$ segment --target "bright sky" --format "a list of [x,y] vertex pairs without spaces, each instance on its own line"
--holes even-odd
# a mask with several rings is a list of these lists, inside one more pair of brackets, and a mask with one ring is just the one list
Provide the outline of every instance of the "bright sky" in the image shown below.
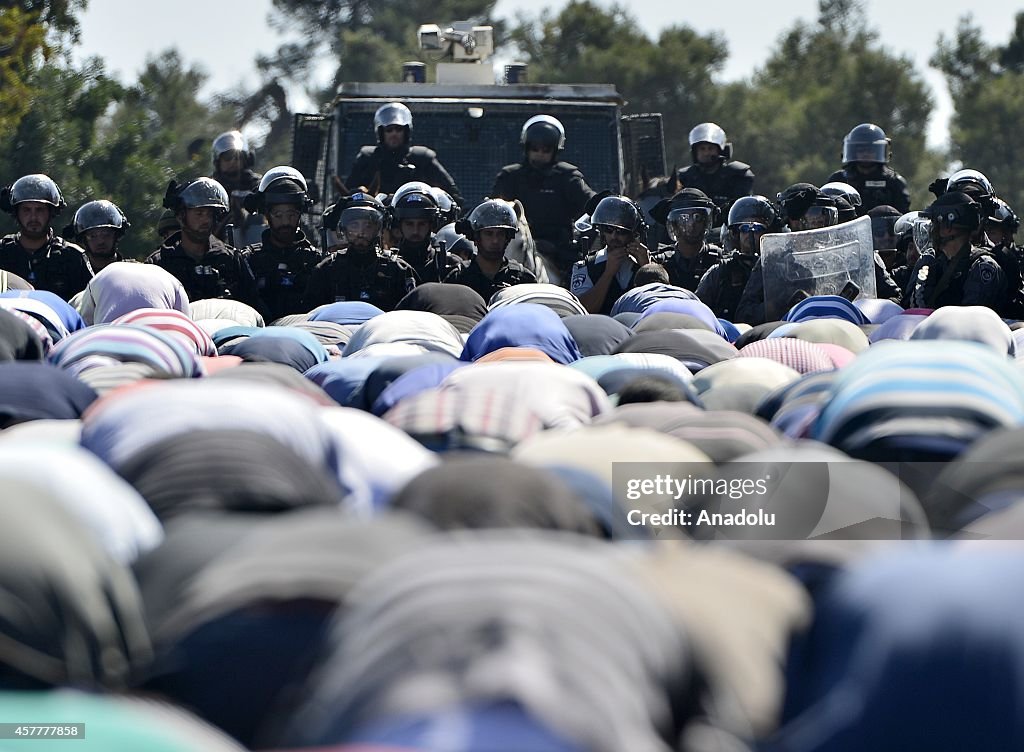
[[[282,39],[267,22],[272,0],[220,0],[215,5],[197,0],[179,0],[173,3],[136,3],[123,0],[89,0],[89,7],[81,19],[82,39],[76,58],[99,54],[124,83],[134,79],[148,55],[175,45],[187,61],[201,65],[211,77],[203,95],[225,90],[242,82],[254,86],[259,79],[251,63],[258,52],[272,52]],[[684,24],[703,32],[722,32],[731,52],[723,75],[726,80],[745,79],[768,58],[780,34],[791,27],[797,19],[817,19],[818,0],[787,0],[781,3],[766,3],[762,0],[718,0],[712,3],[667,3],[663,0],[631,0],[628,10],[651,37],[667,25]],[[927,3],[866,0],[871,26],[879,32],[882,43],[891,51],[911,58],[933,91],[935,108],[929,130],[929,141],[937,146],[946,141],[951,104],[941,75],[926,66],[941,33],[951,38],[966,6],[961,0],[931,0]],[[1002,44],[1009,38],[1016,13],[1024,11],[1024,4],[1002,0],[977,6],[971,11],[987,43]],[[512,19],[517,12],[535,15],[545,8],[558,9],[563,3],[546,0],[498,0],[497,17]],[[301,92],[292,92],[292,109],[315,107]],[[413,23],[448,23],[459,19],[426,18],[409,20]],[[596,0],[603,5],[612,5],[608,0]]]

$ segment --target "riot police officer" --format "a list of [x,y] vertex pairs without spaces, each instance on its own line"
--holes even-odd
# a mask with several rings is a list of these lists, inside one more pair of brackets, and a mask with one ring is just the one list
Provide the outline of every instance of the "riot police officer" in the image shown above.
[[994,197],[994,206],[985,220],[986,233],[994,246],[1001,245],[1014,248],[1019,255],[1019,248],[1015,243],[1014,236],[1020,225],[1020,219],[1009,205],[999,197]]
[[1007,281],[1004,272],[989,250],[972,244],[972,238],[982,225],[983,210],[980,204],[967,194],[960,191],[949,191],[938,197],[921,215],[931,220],[931,240],[935,251],[921,256],[912,273],[906,302],[910,308],[936,308],[947,305],[984,305],[1001,312],[1008,297]]
[[130,224],[121,209],[115,204],[107,200],[96,200],[82,205],[74,215],[73,230],[76,239],[84,247],[91,266],[96,273],[113,262],[126,260],[117,250],[118,243]]
[[318,306],[341,301],[364,301],[387,311],[393,310],[399,301],[419,283],[416,273],[408,263],[395,254],[379,247],[385,210],[383,204],[374,197],[363,193],[357,193],[328,208],[324,215],[324,226],[343,234],[348,247],[330,255],[312,270],[305,296],[305,307],[310,310]]
[[454,180],[438,159],[435,151],[425,147],[412,145],[413,118],[409,108],[400,102],[391,102],[379,107],[375,113],[373,125],[377,140],[377,144],[363,146],[357,154],[346,181],[350,189],[376,194],[391,194],[410,181],[420,181],[440,188],[447,192],[457,203],[461,203],[461,197]]
[[442,214],[432,191],[420,188],[418,184],[408,184],[399,188],[392,199],[392,204],[386,215],[386,222],[392,238],[398,240],[398,245],[392,251],[411,265],[421,283],[442,281],[462,265],[461,259],[446,250],[442,251],[432,244],[433,232],[441,228]]
[[1009,205],[1000,198],[993,196],[988,214],[984,222],[986,238],[990,241],[992,254],[1000,264],[1007,279],[1008,293],[1006,306],[1000,313],[1006,318],[1024,319],[1024,256],[1021,249],[1014,241],[1014,236],[1020,225],[1019,218]]
[[22,177],[0,191],[0,207],[15,217],[20,231],[0,238],[0,269],[11,272],[21,277],[38,289],[52,291],[66,300],[85,288],[93,274],[85,250],[57,235],[51,230],[51,223],[66,205],[60,190],[51,178],[42,174],[33,174]]
[[472,288],[487,302],[499,290],[519,284],[537,282],[535,275],[517,261],[505,257],[505,250],[518,231],[518,220],[513,206],[502,200],[485,200],[471,212],[462,229],[471,233],[477,252],[467,266],[458,268],[446,277],[445,282],[465,285]]
[[650,262],[650,255],[645,243],[647,227],[640,207],[628,197],[611,195],[600,200],[591,215],[591,223],[599,232],[604,244],[601,248],[574,264],[570,276],[570,289],[579,299],[588,312],[609,314],[616,300],[632,287],[635,272]]
[[674,244],[660,247],[653,257],[654,261],[662,265],[667,272],[671,284],[694,291],[705,273],[721,259],[721,248],[706,242],[706,232],[717,224],[719,209],[706,194],[696,188],[685,188],[669,199],[664,199],[651,208],[651,216],[665,227]]
[[780,217],[784,220],[791,231],[798,231],[832,226],[839,223],[839,214],[834,195],[828,194],[809,183],[797,183],[788,187],[777,196]]
[[759,261],[761,237],[766,233],[782,231],[783,221],[765,196],[756,195],[739,198],[732,206],[727,219],[723,260],[716,264],[703,276],[696,290],[697,296],[714,311],[716,316],[732,321],[754,324],[764,320],[764,297],[762,280],[760,300],[756,300],[756,296],[747,290],[755,264]]
[[255,153],[245,136],[238,130],[221,133],[214,141],[211,149],[214,169],[211,177],[221,184],[229,195],[230,212],[216,225],[213,234],[229,244],[241,246],[258,241],[264,226],[261,214],[244,210],[245,198],[258,188],[261,175],[252,169],[255,164]]
[[312,269],[325,258],[326,254],[313,245],[299,226],[302,213],[308,211],[312,204],[307,192],[307,184],[301,173],[289,166],[271,168],[263,177],[257,189],[249,198],[246,205],[250,211],[263,213],[269,227],[262,233],[261,242],[250,245],[243,249],[255,276],[259,293],[274,320],[287,315],[306,311],[304,296]]
[[508,201],[520,200],[539,253],[555,265],[562,279],[578,257],[573,246],[573,222],[580,216],[595,193],[577,166],[559,159],[566,142],[565,130],[560,121],[549,115],[538,115],[528,119],[521,128],[520,140],[523,150],[522,162],[504,166],[496,177],[490,196]]
[[254,275],[245,255],[212,235],[214,227],[229,212],[229,199],[222,185],[209,177],[201,177],[183,184],[171,180],[162,205],[174,211],[182,229],[168,236],[163,243],[145,262],[161,266],[181,281],[190,300],[217,298],[235,299],[254,307],[264,315],[268,315],[258,292]]
[[722,215],[726,215],[735,201],[742,197],[752,195],[754,176],[749,164],[731,159],[732,147],[728,142],[725,131],[715,123],[707,122],[696,125],[688,135],[692,161],[691,165],[679,171],[677,180],[681,187],[700,189],[718,206]]
[[906,180],[889,166],[891,155],[890,140],[879,126],[868,122],[856,126],[844,137],[842,155],[843,168],[829,176],[827,182],[842,182],[853,186],[863,199],[858,213],[863,214],[878,205],[891,205],[904,214],[910,209],[910,198]]
[[240,131],[232,130],[220,134],[214,139],[211,149],[213,164],[213,173],[211,177],[221,184],[228,193],[235,191],[251,192],[257,189],[261,176],[252,169],[255,165],[255,155],[246,138]]
[[925,219],[920,219],[920,211],[913,211],[904,214],[897,219],[893,227],[895,242],[896,252],[891,275],[898,287],[906,294],[912,272],[916,265],[921,253],[917,243],[923,231],[921,225],[929,221]]

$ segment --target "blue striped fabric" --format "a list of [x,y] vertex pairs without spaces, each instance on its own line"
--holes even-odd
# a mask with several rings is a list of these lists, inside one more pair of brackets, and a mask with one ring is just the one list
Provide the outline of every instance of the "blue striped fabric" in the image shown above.
[[976,343],[949,342],[938,348],[932,342],[883,342],[872,347],[839,372],[830,391],[831,395],[811,430],[811,437],[849,451],[855,451],[871,443],[898,440],[911,449],[915,441],[930,446],[963,447],[992,428],[1024,425],[1024,377],[1007,359]]
[[163,377],[198,377],[204,374],[203,364],[194,351],[174,336],[149,327],[133,325],[101,325],[74,333],[60,341],[49,355],[50,362],[75,374],[79,373],[94,365],[131,362],[144,364],[153,368]]
[[788,322],[798,322],[820,318],[835,318],[842,319],[854,324],[861,325],[871,323],[866,315],[851,302],[840,296],[830,295],[823,295],[808,298],[794,305],[782,319]]
[[680,287],[657,282],[631,289],[618,298],[614,305],[610,314],[613,317],[620,313],[633,312],[641,313],[658,302],[666,300],[699,300],[693,292]]

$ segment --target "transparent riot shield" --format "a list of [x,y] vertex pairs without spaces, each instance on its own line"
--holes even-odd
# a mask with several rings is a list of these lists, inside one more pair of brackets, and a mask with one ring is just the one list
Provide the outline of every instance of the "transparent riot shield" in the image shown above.
[[873,243],[870,217],[866,217],[831,227],[780,234],[765,234],[761,241],[761,260],[764,282],[766,321],[780,320],[791,307],[803,297],[821,295],[841,295],[850,298],[876,298]]

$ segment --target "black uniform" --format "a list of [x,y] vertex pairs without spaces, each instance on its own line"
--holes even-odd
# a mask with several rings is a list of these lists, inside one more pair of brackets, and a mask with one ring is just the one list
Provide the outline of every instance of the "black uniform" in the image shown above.
[[741,197],[753,195],[753,183],[755,175],[748,164],[737,161],[724,162],[715,172],[705,172],[699,165],[694,164],[682,169],[678,173],[678,181],[681,187],[702,190],[720,209],[723,216],[727,216],[729,209],[734,202]]
[[937,308],[948,305],[975,305],[988,306],[999,313],[1007,300],[1007,287],[1006,278],[999,264],[989,250],[975,247],[966,242],[956,256],[951,260],[942,252],[924,254],[919,259],[911,276],[910,287],[906,302],[908,308]]
[[146,259],[145,263],[156,264],[174,275],[182,284],[191,301],[216,298],[235,299],[256,309],[265,317],[270,316],[257,290],[255,277],[244,253],[211,236],[208,249],[201,260],[197,261],[188,255],[181,246],[181,231],[169,236],[160,247]]
[[367,188],[369,193],[393,193],[405,183],[419,181],[444,190],[459,204],[462,200],[454,180],[438,160],[435,151],[422,146],[403,146],[393,150],[382,145],[372,146],[363,146],[358,153],[345,184],[353,190],[360,186]]
[[244,169],[238,174],[237,178],[231,178],[227,174],[215,171],[210,177],[220,183],[230,195],[234,191],[240,191],[249,192],[256,191],[262,176],[250,169]]
[[218,229],[217,237],[231,244],[245,245],[256,241],[266,224],[262,214],[246,212],[242,204],[246,195],[257,190],[262,176],[250,169],[243,169],[235,179],[230,178],[225,174],[216,170],[210,177],[220,183],[228,193],[230,210],[229,215],[224,222],[224,226],[229,223],[233,225],[233,237],[227,237],[223,229]]
[[467,265],[457,269],[447,276],[445,282],[465,285],[476,291],[485,301],[489,301],[492,296],[500,290],[520,284],[537,282],[536,276],[517,261],[505,258],[493,279],[488,278],[480,268],[475,256]]
[[541,251],[564,267],[577,260],[572,255],[573,222],[582,215],[588,202],[595,194],[576,165],[565,162],[558,162],[541,169],[533,167],[525,160],[521,163],[504,166],[496,177],[490,196],[511,201],[518,199],[522,203],[531,232]]
[[314,246],[301,231],[297,230],[292,244],[284,248],[276,246],[271,240],[270,230],[265,230],[262,236],[262,242],[248,246],[243,251],[247,256],[250,267],[255,275],[258,292],[267,307],[272,321],[290,314],[306,312],[304,296],[313,268],[326,258],[327,254]]
[[0,238],[0,269],[16,274],[32,284],[35,289],[51,291],[67,300],[85,288],[93,276],[93,271],[83,248],[58,236],[51,236],[46,244],[35,251],[30,252],[20,244],[18,233]]
[[862,205],[859,212],[865,214],[873,208],[882,205],[890,205],[902,213],[908,213],[911,201],[906,179],[886,165],[879,165],[879,169],[874,174],[864,175],[852,165],[830,175],[825,182],[844,182],[856,188],[861,195]]
[[[695,292],[699,299],[712,309],[716,316],[734,322],[753,323],[740,315],[740,302],[745,294],[751,279],[754,263],[760,261],[756,258],[737,253],[711,267],[701,280]],[[763,291],[760,316],[763,320]]]
[[415,246],[402,242],[397,249],[391,249],[391,253],[405,261],[414,269],[419,283],[436,282],[443,282],[453,272],[464,266],[463,260],[455,254],[445,251],[442,258],[438,249],[431,246],[429,242]]
[[672,285],[692,291],[696,291],[698,284],[705,273],[720,260],[722,253],[720,247],[709,244],[705,244],[694,257],[688,258],[682,256],[674,245],[668,245],[660,247],[657,253],[653,255],[652,261],[661,264],[669,274],[669,280]]
[[319,306],[342,301],[362,301],[370,303],[385,311],[393,310],[399,301],[419,283],[416,273],[409,264],[390,251],[378,249],[368,253],[355,253],[345,250],[336,252],[318,264],[312,271],[305,296],[305,309],[310,310]]

